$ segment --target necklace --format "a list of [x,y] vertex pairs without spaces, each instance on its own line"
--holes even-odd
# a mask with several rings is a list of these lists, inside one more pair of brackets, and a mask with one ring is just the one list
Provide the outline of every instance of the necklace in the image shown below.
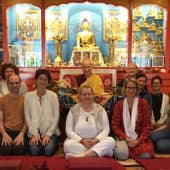
[[86,116],[85,120],[86,118],[86,122],[90,121],[89,120],[90,115],[91,116],[95,116],[94,115],[93,113],[89,113],[84,116]]

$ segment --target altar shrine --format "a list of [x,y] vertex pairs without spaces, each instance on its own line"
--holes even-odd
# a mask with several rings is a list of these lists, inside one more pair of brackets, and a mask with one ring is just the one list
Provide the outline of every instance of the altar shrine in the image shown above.
[[[140,67],[144,68],[155,67],[163,67],[167,70],[169,70],[170,57],[169,48],[170,44],[168,38],[170,33],[168,20],[170,15],[168,11],[170,7],[169,0],[162,1],[152,0],[146,2],[145,0],[137,1],[130,1],[124,0],[120,2],[115,0],[111,3],[109,0],[104,3],[91,0],[90,2],[78,1],[71,2],[66,0],[62,1],[35,0],[34,2],[26,0],[10,0],[12,1],[3,0],[1,4],[3,18],[2,21],[3,47],[1,44],[3,51],[3,58],[0,60],[6,62],[11,62],[21,67],[38,67],[42,65],[50,67],[63,66],[77,66],[84,56],[89,56],[91,60],[93,60],[95,66],[104,67],[104,66],[119,67],[126,67],[128,63],[132,61]],[[73,58],[76,52],[77,57]]]

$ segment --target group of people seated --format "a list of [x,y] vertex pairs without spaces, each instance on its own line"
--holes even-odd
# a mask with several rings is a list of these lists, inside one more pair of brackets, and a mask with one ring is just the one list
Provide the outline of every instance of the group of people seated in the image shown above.
[[[129,158],[152,158],[155,150],[161,153],[170,153],[170,141],[169,128],[170,122],[168,118],[169,102],[169,97],[165,94],[161,92],[161,88],[162,80],[160,76],[154,76],[151,81],[153,92],[149,94],[146,87],[147,76],[142,73],[139,73],[138,68],[132,62],[128,67],[128,76],[121,85],[122,98],[113,104],[113,110],[111,124],[109,122],[108,116],[104,108],[94,100],[98,96],[105,90],[100,77],[92,73],[92,64],[90,60],[83,60],[82,65],[83,75],[78,78],[79,84],[77,100],[77,104],[71,107],[67,115],[65,128],[66,134],[66,138],[63,143],[63,149],[65,154],[65,158],[78,157],[113,157],[119,160],[125,160]],[[58,126],[60,118],[60,102],[57,93],[47,89],[48,85],[51,81],[51,76],[48,70],[40,68],[35,72],[35,79],[36,85],[34,90],[29,92],[25,86],[21,81],[17,67],[12,64],[4,64],[1,70],[2,78],[0,85],[0,90],[1,94],[0,101],[0,155],[19,155],[26,154],[51,156],[57,151],[59,142],[60,131]],[[111,130],[115,136],[109,136]]]

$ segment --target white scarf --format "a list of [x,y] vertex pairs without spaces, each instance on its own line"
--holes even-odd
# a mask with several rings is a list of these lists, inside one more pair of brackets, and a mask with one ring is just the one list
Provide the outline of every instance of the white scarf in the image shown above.
[[130,117],[128,102],[127,104],[127,99],[126,97],[123,101],[123,122],[126,135],[131,138],[135,140],[136,140],[137,136],[136,132],[135,131],[136,123],[136,119],[138,115],[138,97],[135,97],[132,109],[131,115]]

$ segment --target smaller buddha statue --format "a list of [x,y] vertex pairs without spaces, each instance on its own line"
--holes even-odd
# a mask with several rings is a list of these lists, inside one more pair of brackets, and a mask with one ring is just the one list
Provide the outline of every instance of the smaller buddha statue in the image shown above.
[[140,43],[137,38],[137,34],[136,36],[133,32],[133,39],[132,48],[132,52],[133,56],[137,56],[140,52]]
[[156,29],[156,25],[154,21],[153,19],[150,25],[150,30],[155,30]]
[[153,36],[151,39],[150,45],[151,44],[153,48],[155,47],[156,43],[155,38]]
[[110,62],[109,60],[110,64],[112,64],[113,65],[115,61],[115,52],[116,42],[117,38],[114,32],[113,31],[109,38],[110,49],[109,47]]
[[141,43],[148,42],[148,36],[146,32],[142,32],[141,37]]
[[47,66],[51,66],[51,61],[49,53],[46,53],[46,64]]
[[136,17],[141,16],[142,16],[140,8],[138,8],[140,7],[136,8],[135,15]]
[[140,29],[139,24],[137,20],[135,20],[134,23],[134,31],[140,31]]
[[159,24],[156,30],[156,35],[162,35],[163,33],[163,27]]
[[154,8],[152,7],[149,9],[148,16],[153,17],[155,15],[154,12]]
[[160,8],[157,13],[157,18],[159,19],[163,19],[163,12]]
[[143,17],[141,25],[143,26],[141,27],[148,27],[148,23],[147,22],[146,17]]
[[86,20],[83,20],[82,25],[81,24],[82,31],[77,34],[77,47],[80,48],[91,48],[96,47],[95,37],[94,33],[89,30],[89,24],[88,20],[84,19]]
[[164,49],[163,46],[163,41],[160,39],[158,42],[158,48],[160,55],[163,55],[164,50],[162,49]]
[[62,49],[63,37],[61,33],[58,32],[60,31],[57,31],[55,37],[54,36],[54,41],[56,53],[57,56],[58,54],[61,58],[62,54]]

